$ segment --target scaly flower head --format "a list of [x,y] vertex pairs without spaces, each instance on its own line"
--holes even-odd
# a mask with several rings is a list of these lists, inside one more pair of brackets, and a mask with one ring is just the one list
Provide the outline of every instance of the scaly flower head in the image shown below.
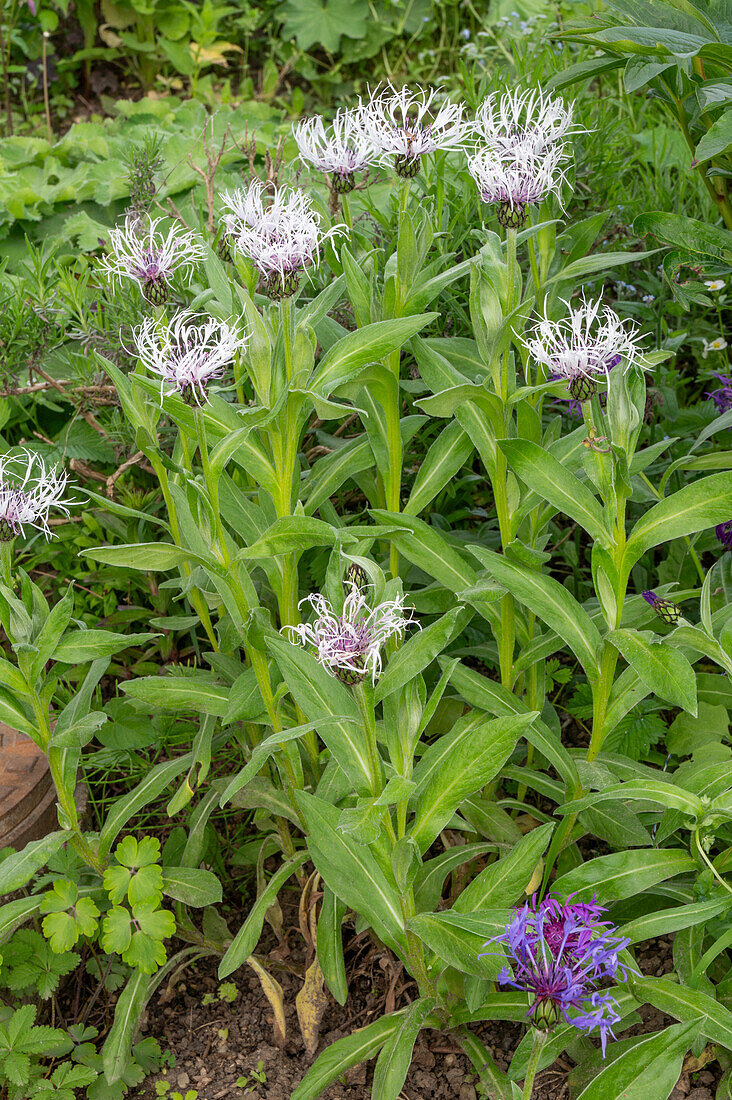
[[550,376],[567,380],[570,393],[576,400],[588,400],[596,390],[596,383],[625,359],[627,367],[636,361],[641,349],[637,330],[599,300],[593,301],[584,300],[577,309],[570,309],[568,318],[554,322],[545,316],[539,320],[534,329],[533,336],[524,340],[525,346],[536,362],[546,367]]
[[706,394],[707,398],[713,400],[716,406],[718,413],[722,414],[732,409],[732,377],[721,374],[714,374],[721,386]]
[[468,168],[477,185],[481,200],[487,204],[498,204],[498,220],[505,228],[521,228],[526,220],[526,207],[542,202],[550,193],[559,193],[565,175],[560,166],[563,155],[562,147],[558,145],[537,152],[528,141],[515,146],[509,151],[500,151],[489,146],[479,150],[469,159]]
[[418,174],[422,155],[440,150],[464,146],[471,124],[464,119],[464,106],[446,101],[440,104],[435,102],[439,89],[418,89],[412,92],[407,86],[398,91],[389,86],[382,91],[373,93],[369,101],[361,106],[364,129],[373,145],[380,151],[382,162],[387,163],[392,159],[396,173],[406,178],[412,178]]
[[350,192],[355,185],[355,174],[362,171],[375,162],[379,153],[365,126],[364,108],[338,109],[332,120],[327,126],[320,115],[299,122],[293,129],[301,160],[331,175],[333,189],[338,193],[344,194]]
[[212,379],[221,377],[237,351],[246,349],[246,338],[226,323],[209,318],[196,325],[196,316],[190,311],[178,311],[168,325],[162,325],[150,316],[133,332],[137,354],[148,370],[161,378],[161,394],[177,392],[188,402],[200,405],[206,398],[207,386]]
[[175,222],[165,235],[160,229],[161,219],[152,219],[145,225],[134,219],[127,219],[123,225],[109,231],[110,251],[102,260],[100,266],[112,281],[131,279],[139,284],[144,297],[153,305],[165,304],[169,295],[169,287],[175,272],[179,271],[190,278],[196,262],[200,261],[204,255],[201,241],[195,233],[184,230]]
[[528,1014],[536,1028],[548,1031],[561,1017],[574,1027],[589,1032],[598,1027],[604,1057],[608,1035],[613,1036],[612,1025],[620,1020],[614,998],[608,993],[598,991],[598,984],[605,978],[626,980],[627,968],[618,960],[618,955],[631,941],[614,936],[611,924],[598,919],[605,910],[593,901],[588,903],[564,902],[550,895],[538,904],[535,896],[514,914],[505,931],[485,944],[499,943],[505,947],[510,963],[499,974],[498,983],[529,993],[533,999]]
[[322,244],[328,239],[343,232],[345,227],[339,225],[325,231],[321,228],[319,215],[312,210],[310,197],[303,191],[274,188],[270,203],[266,205],[264,186],[259,180],[254,180],[247,190],[225,195],[224,200],[229,212],[224,221],[226,230],[233,240],[237,249],[250,257],[256,267],[267,280],[267,294],[273,298],[288,297],[298,289],[301,272],[309,265],[317,261]]
[[68,517],[70,506],[79,502],[63,498],[68,481],[68,475],[56,466],[47,467],[42,457],[34,452],[24,451],[19,454],[0,456],[0,541],[9,541],[21,533],[26,524],[40,531],[49,539],[51,533],[48,520],[51,509],[57,509]]
[[483,141],[500,155],[512,153],[518,149],[529,148],[537,157],[567,137],[572,132],[573,107],[565,105],[562,100],[546,96],[540,91],[516,92],[489,95],[478,108],[474,128]]
[[732,520],[728,520],[720,524],[715,527],[715,534],[725,551],[732,551]]
[[289,635],[292,642],[314,645],[318,662],[344,683],[351,684],[359,683],[369,672],[374,683],[380,674],[382,666],[381,650],[388,639],[393,636],[401,637],[409,624],[415,622],[401,597],[386,601],[371,609],[362,590],[354,582],[344,600],[342,614],[337,616],[328,600],[320,594],[312,594],[300,603],[310,603],[316,617],[312,623],[284,627],[282,631]]
[[641,593],[642,597],[651,607],[661,620],[669,625],[675,625],[682,617],[683,613],[681,608],[670,600],[660,596],[652,590],[646,590]]

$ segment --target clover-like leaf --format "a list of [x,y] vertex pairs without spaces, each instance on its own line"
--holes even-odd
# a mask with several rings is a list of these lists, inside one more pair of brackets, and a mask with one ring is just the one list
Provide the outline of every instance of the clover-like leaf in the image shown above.
[[102,946],[105,953],[110,954],[114,953],[123,954],[129,946],[132,934],[131,922],[132,918],[130,913],[126,908],[119,906],[113,906],[103,920]]
[[157,904],[162,897],[163,889],[162,870],[159,864],[160,856],[160,844],[156,838],[144,837],[139,843],[134,837],[128,836],[123,839],[114,851],[118,863],[109,867],[104,876],[104,885],[112,901],[117,905],[123,903],[126,897],[132,906],[146,902]]
[[56,880],[51,890],[47,891],[41,904],[41,912],[46,913],[42,926],[44,934],[49,941],[53,952],[60,953],[67,951],[76,944],[81,935],[90,937],[96,932],[99,914],[99,910],[93,900],[85,897],[79,899],[79,892],[75,884],[67,880]]

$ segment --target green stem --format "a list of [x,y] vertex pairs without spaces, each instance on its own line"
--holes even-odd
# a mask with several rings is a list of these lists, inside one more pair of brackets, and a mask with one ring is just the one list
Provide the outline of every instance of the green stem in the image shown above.
[[2,575],[2,581],[9,589],[13,587],[12,583],[13,539],[0,542],[0,568]]
[[694,830],[694,841],[698,851],[699,855],[704,863],[718,882],[727,892],[732,893],[732,888],[722,877],[709,859],[702,846],[700,836],[700,825]]
[[381,792],[383,784],[383,769],[376,736],[373,688],[365,677],[360,683],[354,685],[353,691],[361,713],[365,738],[371,791],[374,796],[378,796]]
[[293,341],[294,337],[293,326],[292,301],[290,297],[281,298],[280,304],[286,369],[286,376],[288,384],[291,381],[293,372]]
[[533,1045],[527,1069],[527,1072],[522,1093],[522,1100],[531,1100],[534,1082],[540,1059],[543,1046],[548,1034],[546,1030],[535,1029],[533,1036]]
[[225,567],[230,566],[231,560],[228,550],[221,517],[218,487],[218,480],[214,476],[210,466],[204,414],[202,409],[197,407],[194,414],[197,432],[200,460],[212,510],[216,532],[216,537],[219,544],[220,558]]

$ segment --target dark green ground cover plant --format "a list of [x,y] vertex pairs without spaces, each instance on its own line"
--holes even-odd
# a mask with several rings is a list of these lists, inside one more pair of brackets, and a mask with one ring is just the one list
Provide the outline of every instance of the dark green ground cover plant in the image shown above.
[[[137,140],[131,176],[99,215],[104,232],[84,256],[32,250],[7,278],[15,302],[8,348],[23,339],[14,382],[77,377],[111,398],[106,407],[46,389],[8,396],[0,501],[2,535],[0,718],[29,735],[47,756],[59,799],[59,830],[1,861],[0,1078],[10,1097],[120,1097],[162,1062],[155,1040],[136,1041],[139,1020],[155,990],[204,957],[215,957],[222,981],[245,965],[256,973],[283,1028],[282,990],[258,943],[281,890],[297,891],[312,952],[298,1017],[307,1050],[315,1055],[325,992],[344,1005],[349,994],[341,927],[351,920],[392,953],[417,985],[414,999],[320,1052],[293,1095],[314,1098],[349,1067],[373,1058],[373,1097],[398,1100],[420,1030],[449,1030],[467,1053],[484,1096],[530,1098],[535,1073],[567,1050],[581,1069],[580,1097],[669,1096],[688,1052],[714,1051],[725,1096],[732,1064],[730,993],[730,584],[732,491],[724,265],[708,272],[710,285],[678,299],[678,271],[654,241],[599,239],[607,218],[583,188],[602,111],[624,110],[622,93],[595,117],[536,90],[529,71],[508,91],[476,54],[462,72],[465,105],[432,90],[384,88],[325,122],[300,124],[282,157],[237,151],[208,188],[164,191],[158,144]],[[484,1020],[532,1021],[505,1074],[478,1033]],[[240,927],[228,927],[221,908],[234,856],[253,870],[254,888]],[[636,946],[657,935],[673,935],[674,977],[642,977]],[[644,1003],[679,1022],[652,1036],[633,1033]],[[689,185],[693,212],[714,221],[716,207],[701,180]],[[72,485],[54,465],[73,447],[90,449]],[[80,820],[74,795],[80,774],[91,780],[93,816]],[[55,319],[42,344],[22,320],[28,314]],[[104,771],[123,773],[123,794],[105,788]],[[200,114],[194,102],[174,110],[175,121]],[[574,986],[553,982],[567,958]],[[543,951],[542,982],[526,949]]]

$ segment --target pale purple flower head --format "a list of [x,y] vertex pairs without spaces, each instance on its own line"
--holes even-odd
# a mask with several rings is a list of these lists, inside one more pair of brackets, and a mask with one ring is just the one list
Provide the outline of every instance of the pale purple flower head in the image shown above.
[[166,234],[158,228],[162,219],[150,219],[145,226],[134,219],[128,218],[123,225],[109,230],[110,252],[101,260],[100,269],[114,282],[129,279],[138,283],[145,299],[154,305],[162,305],[167,301],[171,283],[176,271],[189,278],[196,264],[204,255],[201,239],[194,233],[183,229],[175,222]]
[[163,325],[150,316],[133,332],[138,357],[149,370],[161,378],[161,394],[177,392],[188,402],[200,405],[206,399],[207,387],[210,381],[220,377],[237,352],[246,348],[246,337],[226,323],[212,318],[199,319],[192,312],[183,310],[174,315],[170,323]]
[[538,904],[535,896],[515,913],[504,932],[488,941],[486,945],[500,943],[506,950],[511,966],[504,966],[498,978],[499,983],[530,994],[533,999],[528,1013],[534,1026],[547,1031],[561,1018],[578,1029],[590,1032],[598,1028],[604,1057],[608,1035],[614,1038],[611,1026],[620,1020],[612,994],[597,989],[603,979],[625,980],[629,969],[618,960],[618,955],[631,941],[613,935],[612,925],[599,919],[605,910],[594,901],[587,903],[572,902],[571,897],[564,902],[550,895]]
[[715,533],[724,550],[728,551],[732,551],[732,520],[728,520],[720,524],[715,527]]
[[355,185],[355,175],[373,164],[379,156],[379,152],[365,126],[364,108],[339,109],[327,126],[321,115],[306,119],[294,126],[293,131],[301,159],[331,176],[333,189],[338,193],[344,194],[350,192]]
[[521,92],[494,93],[484,100],[477,111],[474,128],[480,139],[499,154],[510,154],[518,150],[530,150],[538,157],[578,129],[572,127],[573,117],[573,105],[567,107],[561,99],[546,96],[539,89]]
[[439,89],[418,89],[411,91],[407,86],[398,91],[389,86],[380,92],[374,92],[365,104],[360,104],[364,129],[369,139],[381,155],[382,164],[392,162],[398,175],[411,179],[419,173],[421,155],[464,146],[471,124],[464,119],[464,105],[445,101],[439,103]]
[[267,280],[267,293],[274,298],[288,297],[297,290],[301,273],[308,266],[317,262],[322,244],[327,240],[343,232],[346,227],[338,225],[326,231],[322,229],[319,215],[312,209],[310,196],[302,191],[274,187],[269,203],[262,182],[254,179],[247,189],[224,194],[222,200],[228,211],[223,220],[225,230],[239,251],[250,257],[256,268]]
[[51,510],[55,509],[68,516],[70,506],[79,502],[63,498],[68,481],[68,475],[56,466],[47,467],[42,457],[34,452],[24,451],[16,455],[5,455],[0,457],[0,541],[9,541],[23,532],[24,526],[30,526],[42,532],[46,537],[50,537],[49,517]]
[[721,374],[715,374],[714,376],[719,382],[721,386],[706,394],[707,398],[713,400],[720,415],[732,409],[732,377]]
[[386,601],[371,610],[363,593],[356,584],[352,584],[344,600],[342,614],[337,616],[328,600],[320,594],[312,594],[300,603],[309,603],[317,616],[311,624],[290,625],[283,628],[292,642],[314,645],[318,662],[345,684],[359,683],[369,672],[374,683],[380,674],[382,666],[381,650],[388,639],[393,636],[402,637],[408,625],[415,622],[401,597]]
[[529,142],[516,144],[506,151],[490,146],[480,149],[469,159],[468,168],[476,183],[481,200],[488,205],[497,205],[499,222],[506,228],[519,228],[525,223],[527,206],[540,204],[550,193],[559,194],[564,177],[564,173],[560,166],[564,155],[562,146],[558,145],[538,150]]
[[532,336],[524,340],[525,347],[536,362],[546,367],[549,377],[566,379],[571,395],[578,400],[586,400],[595,392],[597,381],[607,377],[609,371],[624,361],[628,367],[637,360],[641,349],[637,330],[599,300],[593,301],[583,300],[578,308],[570,309],[568,318],[554,321],[545,316],[537,321]]
[[683,614],[682,609],[670,600],[660,596],[652,590],[646,590],[641,593],[642,598],[648,603],[660,619],[669,625],[674,625],[680,620]]

